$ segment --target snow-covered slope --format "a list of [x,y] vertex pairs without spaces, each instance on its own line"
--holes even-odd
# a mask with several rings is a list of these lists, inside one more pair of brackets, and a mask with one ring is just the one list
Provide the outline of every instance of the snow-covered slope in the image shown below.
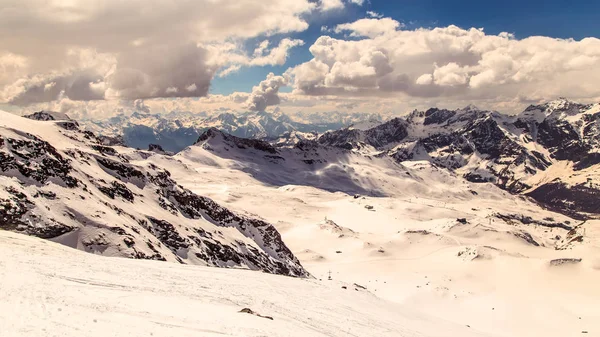
[[[171,166],[172,175],[183,185],[198,193],[208,195],[231,208],[255,216],[259,216],[275,225],[290,248],[314,276],[326,280],[331,270],[334,280],[363,285],[378,296],[495,336],[561,336],[599,331],[600,313],[594,308],[600,294],[595,284],[600,281],[600,231],[596,219],[583,222],[542,208],[526,196],[512,194],[489,182],[477,183],[466,180],[463,176],[427,160],[406,160],[399,162],[382,152],[375,156],[352,150],[305,142],[291,148],[275,148],[264,142],[241,139],[211,129],[195,145],[174,156]],[[148,159],[157,165],[164,165],[165,157],[156,156]]]
[[[39,337],[124,336],[184,337],[215,336],[249,336],[290,337],[323,336],[460,337],[492,336],[462,325],[454,324],[382,299],[355,285],[336,281],[291,278],[241,270],[232,270],[99,257],[68,249],[47,241],[0,231],[0,324],[2,337],[33,336]],[[249,309],[256,314],[248,314],[242,309]]]
[[81,131],[74,121],[35,121],[0,111],[0,228],[49,239],[86,251],[102,255],[161,260],[204,265],[258,269],[273,273],[306,277],[306,272],[284,243],[276,229],[269,223],[229,211],[208,198],[195,194],[179,185],[167,170],[145,160],[152,155],[171,158],[154,152],[138,151],[129,148],[105,146],[93,133]]
[[[200,136],[194,145],[173,156],[118,147],[114,148],[135,168],[168,168],[170,178],[192,193],[208,197],[243,217],[272,223],[291,252],[316,279],[300,280],[264,275],[255,280],[250,272],[199,268],[187,273],[189,266],[162,264],[176,275],[186,269],[186,277],[176,278],[177,293],[165,293],[165,297],[181,299],[193,309],[193,319],[179,306],[167,305],[164,312],[149,312],[153,322],[175,321],[197,335],[210,332],[194,330],[198,311],[224,313],[215,319],[216,332],[243,335],[305,335],[356,336],[403,335],[466,336],[473,334],[508,337],[521,336],[592,336],[600,332],[600,313],[597,308],[600,297],[600,221],[592,214],[556,212],[539,204],[527,195],[558,178],[575,185],[585,183],[594,188],[597,164],[583,167],[587,161],[558,159],[559,148],[549,144],[545,135],[533,142],[533,132],[518,122],[519,116],[508,117],[471,107],[457,110],[430,109],[365,130],[350,128],[315,141],[301,141],[292,146],[276,147],[264,141],[239,138],[212,128]],[[271,330],[225,330],[225,317],[245,306],[274,320],[248,315],[269,324],[283,318],[287,327],[276,326]],[[577,129],[592,144],[595,106],[585,110],[549,113],[547,117],[577,125],[579,120],[589,123]],[[207,298],[207,294],[188,290],[187,279],[206,278],[207,284],[196,281],[197,289],[235,295],[223,299],[229,306],[195,307],[188,298]],[[107,278],[85,279],[90,285],[112,283],[132,291],[135,285],[112,282]],[[153,284],[165,282],[147,275],[150,284],[138,281],[144,288],[163,294]],[[368,291],[375,302],[364,303],[362,298],[344,298]],[[130,313],[113,302],[100,302],[97,306],[119,309],[114,311]],[[569,208],[592,203],[599,199],[588,198],[581,203],[574,201]],[[122,260],[118,262],[134,265],[153,262]],[[208,296],[209,303],[221,303],[219,298]],[[134,312],[149,311],[130,304]],[[269,286],[269,294],[260,290],[263,283]],[[163,273],[146,266],[155,276]],[[64,284],[51,283],[52,290]],[[104,275],[102,270],[94,270],[94,274]],[[552,103],[553,111],[562,104]]]

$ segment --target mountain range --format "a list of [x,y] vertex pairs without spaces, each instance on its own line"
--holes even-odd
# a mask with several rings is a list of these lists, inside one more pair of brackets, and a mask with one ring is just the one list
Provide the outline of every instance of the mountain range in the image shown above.
[[[97,135],[65,115],[42,111],[25,117],[0,112],[0,229],[45,239],[97,255],[173,262],[162,268],[150,261],[114,262],[113,272],[129,280],[113,283],[135,292],[137,301],[147,295],[135,287],[146,281],[127,276],[130,265],[141,278],[171,286],[158,271],[177,276],[177,287],[187,287],[192,277],[203,277],[202,288],[224,293],[208,302],[247,307],[275,319],[276,324],[294,324],[294,332],[332,324],[319,321],[319,310],[307,311],[298,294],[332,294],[319,303],[330,308],[338,304],[349,310],[348,329],[368,335],[364,326],[377,326],[379,335],[398,336],[406,332],[394,322],[399,319],[418,327],[411,315],[422,315],[432,322],[448,321],[481,336],[567,335],[599,328],[594,304],[598,296],[598,241],[600,237],[598,195],[600,104],[580,104],[562,99],[531,107],[511,116],[470,106],[454,110],[434,108],[385,121],[369,121],[318,133],[293,130],[274,138],[246,138],[231,134],[218,125],[204,129],[185,149],[174,153],[156,143],[142,150],[126,146],[122,137]],[[103,263],[29,239],[24,241],[13,233],[0,235],[9,248],[12,264],[30,263],[47,248],[68,260],[68,264]],[[185,269],[185,265],[246,269],[294,277],[292,282],[229,269],[222,275],[207,269]],[[355,307],[359,300],[385,309],[386,321],[360,315]],[[61,275],[85,281],[85,289],[110,294],[109,286],[87,275]],[[18,245],[35,247],[36,257],[24,258]],[[454,336],[450,332],[433,329],[422,336]],[[37,278],[55,282],[46,269],[37,269]],[[327,319],[346,322],[344,318],[328,310]],[[292,298],[287,307],[276,298]],[[270,325],[259,331],[280,331]]]
[[456,110],[450,110],[434,108],[424,111],[414,111],[405,118],[396,118],[368,130],[345,129],[326,133],[316,140],[320,145],[340,147],[374,156],[390,156],[398,162],[424,160],[457,173],[470,182],[490,182],[512,193],[524,194],[552,209],[585,218],[585,213],[600,214],[600,205],[597,201],[600,196],[599,176],[600,168],[600,104],[578,104],[564,98],[543,104],[528,106],[520,115],[508,116],[497,112],[480,110],[472,106]]
[[203,132],[212,127],[239,137],[262,139],[276,141],[281,138],[286,138],[285,142],[295,138],[313,138],[315,134],[342,128],[364,120],[382,121],[381,117],[377,115],[347,115],[331,116],[327,119],[308,118],[308,122],[299,122],[278,111],[272,113],[264,112],[248,112],[240,114],[235,114],[227,112],[212,116],[180,112],[174,112],[164,115],[137,111],[129,115],[122,113],[104,120],[87,120],[81,121],[82,126],[87,130],[103,136],[122,137],[124,145],[136,148],[147,149],[150,144],[160,145],[165,151],[177,152],[194,143]]

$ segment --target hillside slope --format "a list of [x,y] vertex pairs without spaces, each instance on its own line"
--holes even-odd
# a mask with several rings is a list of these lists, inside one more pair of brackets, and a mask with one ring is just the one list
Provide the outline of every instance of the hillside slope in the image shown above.
[[[323,336],[464,337],[489,336],[467,327],[453,324],[381,299],[358,287],[338,282],[291,278],[241,270],[231,270],[100,257],[76,251],[39,239],[0,231],[0,312],[0,324],[3,336],[55,336],[68,337],[93,336],[179,336],[183,337],[214,336],[286,336]],[[241,312],[245,308],[271,319]]]
[[[596,220],[582,221],[545,209],[525,196],[511,193],[490,182],[472,182],[453,171],[426,160],[406,160],[399,162],[387,155],[371,155],[356,151],[309,142],[286,148],[275,148],[264,142],[242,139],[211,130],[202,136],[197,143],[169,160],[172,175],[186,188],[214,199],[236,211],[263,218],[276,226],[286,243],[307,269],[318,278],[327,279],[330,271],[334,280],[362,285],[380,297],[495,336],[563,336],[598,331],[600,317],[594,305],[600,298],[596,285],[600,280],[600,228]],[[166,165],[164,156],[154,156],[147,159],[157,165]]]
[[267,272],[296,276],[309,275],[283,242],[277,230],[269,223],[232,212],[208,198],[195,194],[177,183],[166,169],[144,160],[150,156],[163,156],[154,152],[141,151],[115,146],[105,146],[93,133],[81,131],[75,122],[67,120],[31,120],[0,111],[0,228],[45,238],[96,254],[225,267],[236,267],[262,270]]

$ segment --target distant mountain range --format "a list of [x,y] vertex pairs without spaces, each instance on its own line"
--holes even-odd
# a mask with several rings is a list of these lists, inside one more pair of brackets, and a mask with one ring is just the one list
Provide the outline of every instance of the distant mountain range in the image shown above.
[[[580,104],[561,99],[529,107],[519,115],[510,116],[469,106],[463,109],[451,110],[433,108],[425,111],[414,111],[404,118],[396,118],[369,128],[347,127],[319,135],[302,133],[306,125],[263,114],[241,117],[226,114],[203,120],[205,131],[180,121],[168,123],[155,115],[136,114],[132,123],[149,122],[149,134],[156,137],[155,129],[193,129],[195,134],[186,134],[192,144],[174,155],[158,144],[142,151],[123,146],[136,133],[129,133],[122,138],[95,135],[64,115],[41,111],[23,118],[1,111],[0,141],[0,227],[58,241],[80,249],[111,255],[223,266],[240,266],[288,275],[305,276],[306,272],[283,242],[276,229],[264,221],[235,213],[181,186],[170,175],[169,170],[188,169],[182,160],[216,166],[215,159],[206,157],[210,153],[234,164],[234,168],[269,186],[311,186],[325,191],[383,197],[398,193],[393,186],[369,174],[368,169],[399,177],[409,185],[424,191],[430,178],[438,185],[461,183],[461,199],[476,191],[463,188],[469,184],[493,184],[513,194],[521,195],[552,211],[563,213],[574,219],[596,218],[600,211],[600,104]],[[223,128],[246,135],[280,137],[267,140],[240,137],[227,133]],[[544,226],[571,229],[568,225],[545,221]],[[115,129],[125,121],[125,116],[114,120]],[[422,175],[418,171],[425,168],[432,172]],[[161,120],[165,125],[151,124]],[[332,126],[326,123],[320,131]]]
[[[481,110],[473,106],[452,110],[434,108],[424,111],[414,111],[406,117],[393,119],[370,128],[360,129],[349,127],[325,133],[319,136],[273,147],[266,142],[251,142],[227,135],[215,128],[210,130],[199,138],[198,142],[217,137],[230,146],[257,149],[268,152],[264,160],[289,167],[276,177],[283,179],[287,171],[302,172],[303,179],[312,179],[311,168],[289,163],[302,162],[311,165],[318,163],[337,162],[340,150],[368,157],[389,157],[398,163],[420,161],[426,161],[438,167],[446,169],[472,183],[492,183],[512,193],[526,195],[548,208],[576,218],[586,218],[588,214],[600,214],[600,116],[600,104],[577,104],[564,98],[543,104],[530,106],[520,114],[509,116],[497,112]],[[249,154],[246,160],[256,162],[261,155]],[[221,147],[213,140],[209,148]],[[287,184],[300,183],[291,177]],[[331,190],[335,190],[336,184],[332,182]],[[221,155],[229,156],[226,152],[221,151]],[[241,154],[236,153],[235,157],[240,158]]]
[[[550,208],[576,217],[584,213],[600,213],[600,205],[597,201],[600,196],[600,104],[580,104],[562,98],[545,104],[528,106],[522,113],[511,116],[492,111],[481,110],[472,105],[456,110],[433,108],[423,111],[414,111],[405,117],[398,117],[385,122],[375,115],[324,124],[307,124],[296,122],[282,113],[249,113],[238,116],[228,113],[212,117],[201,117],[187,113],[178,117],[136,113],[130,116],[119,115],[102,122],[85,123],[87,128],[118,137],[102,137],[104,144],[111,145],[122,143],[130,147],[147,148],[152,143],[154,151],[178,152],[201,139],[218,131],[239,138],[260,139],[278,148],[300,146],[313,148],[317,145],[328,148],[338,148],[370,156],[389,156],[397,162],[423,160],[452,171],[471,182],[491,182],[508,191],[527,195]],[[41,112],[28,117],[41,120],[49,119],[48,115]]]
[[[166,115],[135,112],[130,115],[120,114],[105,120],[91,120],[81,121],[82,125],[88,130],[100,135],[122,138],[125,145],[136,148],[147,149],[150,144],[160,145],[166,151],[177,152],[194,143],[203,132],[213,127],[238,137],[264,139],[288,144],[296,139],[314,138],[316,134],[339,129],[360,122],[370,120],[378,122],[383,121],[379,115],[345,115],[331,116],[324,122],[311,121],[307,123],[299,122],[280,112],[271,113],[265,112],[251,112],[240,114],[224,113],[214,116],[208,117],[202,114],[180,113],[171,113]],[[318,117],[304,116],[311,120]]]

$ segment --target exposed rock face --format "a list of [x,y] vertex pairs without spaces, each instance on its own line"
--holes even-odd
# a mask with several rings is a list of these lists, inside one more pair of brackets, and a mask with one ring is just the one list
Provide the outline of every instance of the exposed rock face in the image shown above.
[[[158,153],[111,147],[102,138],[76,128],[65,128],[56,121],[49,118],[42,121],[26,121],[22,118],[0,112],[12,127],[0,127],[0,229],[15,231],[57,241],[87,251],[107,255],[226,267],[239,267],[292,276],[309,276],[298,260],[287,247],[279,234],[271,224],[232,212],[208,198],[197,195],[179,185],[170,176],[169,172],[145,160],[150,156],[162,156]],[[232,145],[261,148],[268,152],[276,151],[269,144],[226,137]]]
[[558,180],[558,181],[543,184],[537,187],[526,194],[539,202],[554,210],[563,212],[577,219],[582,219],[586,216],[581,216],[578,212],[600,214],[600,189],[586,186],[586,184],[579,184],[570,186]]
[[122,136],[117,136],[113,137],[107,136],[98,136],[98,139],[102,145],[109,146],[126,146],[125,142]]
[[425,112],[425,116],[424,125],[437,124],[442,124],[447,121],[451,118],[456,115],[456,111],[454,111],[443,109],[431,108]]
[[407,122],[400,118],[395,118],[387,122],[367,130],[349,129],[349,128],[326,133],[318,138],[317,142],[323,145],[339,147],[344,148],[349,150],[354,149],[360,149],[366,146],[370,146],[374,148],[382,148],[389,144],[400,142],[408,135],[407,126]]
[[15,133],[15,138],[6,138],[0,135],[0,171],[8,175],[20,177],[23,181],[35,184],[43,184],[47,182],[51,179],[55,182],[70,187],[75,187],[79,185],[80,181],[71,175],[72,168],[70,160],[61,154],[50,144],[33,135],[19,132],[15,130],[10,130]]
[[165,152],[161,145],[155,144],[149,144],[148,151],[153,151],[161,153],[163,153]]

